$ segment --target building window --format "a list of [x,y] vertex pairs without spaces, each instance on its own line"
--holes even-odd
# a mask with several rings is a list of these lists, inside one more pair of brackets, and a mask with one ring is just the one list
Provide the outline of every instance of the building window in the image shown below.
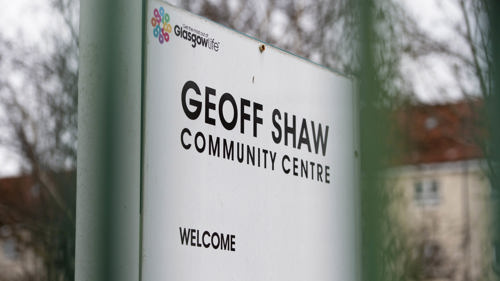
[[437,127],[438,123],[438,121],[435,117],[431,116],[432,117],[428,117],[425,121],[425,127],[427,130],[431,130]]
[[38,197],[40,193],[40,186],[38,183],[34,185],[31,188],[31,195],[34,197]]
[[440,244],[436,241],[428,240],[424,240],[421,245],[420,254],[420,263],[422,267],[422,271],[423,277],[427,279],[431,279],[442,278],[446,276],[446,272],[443,271],[444,269],[443,265],[445,265],[446,257],[444,252]]
[[19,254],[16,241],[12,238],[9,238],[5,240],[3,244],[3,250],[4,256],[8,258],[9,259],[14,261],[18,259]]
[[436,205],[440,203],[439,185],[436,180],[424,179],[426,180],[417,180],[414,184],[414,198],[417,203],[421,205]]

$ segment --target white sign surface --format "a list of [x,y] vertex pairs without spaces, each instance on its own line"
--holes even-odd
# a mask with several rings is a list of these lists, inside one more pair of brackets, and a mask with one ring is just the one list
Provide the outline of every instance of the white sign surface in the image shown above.
[[345,77],[160,1],[149,1],[147,25],[144,154],[142,280],[219,280],[355,280],[355,193],[356,147],[355,100],[351,81]]

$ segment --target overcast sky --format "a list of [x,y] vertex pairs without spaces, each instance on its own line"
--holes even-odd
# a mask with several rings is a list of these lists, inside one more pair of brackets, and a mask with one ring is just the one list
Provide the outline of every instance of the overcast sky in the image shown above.
[[[468,50],[464,42],[459,39],[454,28],[463,20],[461,11],[457,4],[457,0],[404,0],[404,4],[409,14],[414,17],[422,28],[435,39],[454,45],[459,52]],[[421,101],[431,103],[441,102],[458,99],[462,97],[461,91],[456,84],[452,71],[446,63],[443,57],[435,56],[430,56],[421,60],[417,63],[404,63],[404,70],[408,72],[408,76],[414,81],[415,92]]]
[[[0,0],[0,35],[27,45],[36,45],[43,48],[45,44],[43,38],[47,29],[57,27],[59,19],[52,17],[53,13],[47,4],[49,0]],[[424,102],[434,102],[459,98],[458,90],[454,86],[451,74],[440,60],[432,57],[424,65],[407,62],[403,69],[415,82],[416,95]],[[410,14],[414,16],[422,27],[430,34],[438,38],[454,41],[452,28],[454,24],[461,20],[460,12],[452,0],[404,0],[404,4]],[[19,170],[18,159],[4,148],[0,146],[0,177],[17,174]],[[446,93],[442,92],[442,87],[433,87],[436,80],[447,89]],[[174,4],[178,1],[169,1]]]

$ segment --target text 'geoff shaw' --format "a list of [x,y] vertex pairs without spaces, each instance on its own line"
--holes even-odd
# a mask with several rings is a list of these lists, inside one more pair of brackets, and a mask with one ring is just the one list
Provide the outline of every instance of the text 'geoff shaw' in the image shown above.
[[[280,170],[287,175],[295,176],[329,184],[331,181],[330,166],[326,164],[315,162],[285,154],[278,157],[278,153],[269,149],[255,146],[199,131],[195,132],[184,127],[180,133],[181,146],[186,150],[194,149],[199,153],[208,153],[208,155],[265,169]],[[251,133],[255,138],[259,138],[259,129],[264,123],[263,115],[264,105],[241,97],[237,102],[231,93],[225,92],[219,96],[216,89],[206,86],[203,93],[194,81],[186,81],[181,90],[181,102],[184,113],[191,120],[203,119],[206,124],[217,126],[221,126],[227,131],[239,130],[241,134]],[[273,109],[271,115],[273,128],[270,135],[274,143],[322,156],[326,156],[329,126],[304,118],[300,118],[287,112],[283,112],[278,109]]]

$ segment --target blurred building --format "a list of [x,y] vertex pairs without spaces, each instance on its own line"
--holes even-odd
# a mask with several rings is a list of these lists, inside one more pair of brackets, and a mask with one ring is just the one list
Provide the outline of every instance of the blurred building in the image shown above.
[[[491,237],[491,207],[490,200],[491,192],[487,175],[488,165],[484,157],[484,144],[485,135],[480,117],[482,101],[463,101],[451,104],[410,106],[397,113],[397,131],[402,144],[398,158],[389,174],[393,213],[403,229],[401,234],[405,237],[405,269],[407,277],[412,280],[491,280],[493,249]],[[36,280],[46,274],[47,266],[44,255],[48,255],[47,248],[57,245],[59,230],[47,223],[61,219],[61,212],[54,205],[53,200],[32,176],[0,179],[0,280]],[[74,173],[66,175],[59,187],[74,186]],[[74,193],[61,193],[68,203],[74,202]],[[53,259],[60,263],[64,256],[55,251]],[[55,243],[50,241],[49,237],[55,237]],[[60,190],[74,191],[68,188]],[[71,238],[68,243],[72,246]]]
[[460,101],[452,104],[411,106],[397,113],[398,134],[402,144],[397,164],[389,174],[394,212],[407,238],[406,244],[409,248],[407,255],[411,256],[411,278],[417,280],[491,280],[493,251],[491,236],[491,191],[487,174],[488,166],[483,153],[484,149],[485,131],[480,119],[482,101]]
[[[75,172],[66,172],[57,174],[51,190],[43,186],[35,175],[29,175],[0,179],[0,281],[49,280],[73,280],[74,254],[74,224],[59,205],[63,204],[74,214],[75,178]],[[62,202],[56,202],[55,198],[59,198]],[[71,279],[62,278],[71,275]],[[51,194],[57,192],[57,195]]]
[[40,270],[41,264],[40,259],[36,255],[32,245],[33,236],[31,224],[40,223],[42,219],[38,211],[41,207],[40,187],[31,176],[16,177],[0,179],[0,280],[27,280],[37,275]]

